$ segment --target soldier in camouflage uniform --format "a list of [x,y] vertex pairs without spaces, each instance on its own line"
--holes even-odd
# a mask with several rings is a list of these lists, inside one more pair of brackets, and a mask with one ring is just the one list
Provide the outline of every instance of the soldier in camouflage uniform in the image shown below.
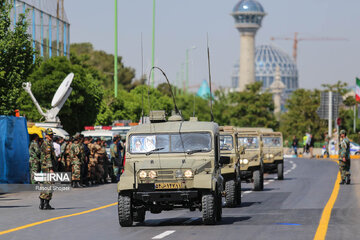
[[29,161],[30,169],[30,173],[31,179],[30,177],[31,184],[35,184],[36,182],[34,179],[34,173],[39,173],[40,171],[40,161],[41,153],[39,143],[39,136],[36,134],[34,134],[30,136],[33,140],[32,139],[29,149],[29,153],[30,157]]
[[80,136],[79,135],[75,135],[74,137],[74,141],[71,147],[70,154],[71,163],[72,169],[72,187],[76,188],[81,187],[80,183],[81,175],[81,153],[79,141]]
[[95,164],[95,176],[94,176],[97,183],[102,183],[104,176],[104,166],[103,168],[104,160],[104,159],[106,155],[105,147],[104,149],[101,145],[101,140],[99,137],[93,145],[93,150],[94,156],[93,160]]
[[[55,153],[52,140],[53,138],[53,133],[52,129],[48,128],[45,132],[45,139],[42,145],[41,146],[41,156],[40,160],[41,172],[44,173],[53,173],[53,164],[56,159],[55,157]],[[42,210],[50,210],[55,209],[51,207],[49,203],[52,198],[52,192],[50,191],[42,191],[40,194],[40,203],[39,208]],[[50,184],[50,182],[45,182],[45,184]]]
[[339,152],[339,168],[341,175],[341,180],[340,184],[350,184],[350,142],[346,135],[346,131],[341,129],[340,133],[340,137]]
[[65,161],[65,171],[67,172],[71,172],[71,162],[70,153],[73,140],[72,136],[68,141],[66,146],[65,147],[65,151],[63,157]]

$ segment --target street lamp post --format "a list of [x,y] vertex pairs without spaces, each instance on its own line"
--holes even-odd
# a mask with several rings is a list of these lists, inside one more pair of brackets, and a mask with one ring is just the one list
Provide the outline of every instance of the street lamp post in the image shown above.
[[117,0],[115,0],[115,39],[114,56],[114,94],[116,99],[118,92],[118,66],[117,68],[118,62],[118,30],[117,25],[118,19],[117,8],[118,10]]
[[185,91],[188,92],[189,86],[189,53],[191,50],[195,50],[196,48],[194,45],[193,47],[186,49],[186,82]]

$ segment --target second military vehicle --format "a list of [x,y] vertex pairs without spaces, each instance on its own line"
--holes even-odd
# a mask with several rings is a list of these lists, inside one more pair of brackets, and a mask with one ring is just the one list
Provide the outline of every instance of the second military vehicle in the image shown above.
[[241,204],[241,188],[240,165],[240,156],[238,148],[237,139],[237,133],[232,126],[225,126],[220,128],[220,144],[221,156],[226,156],[230,157],[230,163],[228,164],[222,165],[221,174],[224,179],[224,190],[226,206],[229,207],[234,207]]
[[253,189],[256,191],[262,191],[264,187],[264,171],[262,145],[262,132],[252,129],[246,129],[236,128],[237,132],[238,148],[244,148],[245,150],[241,152],[240,159],[240,171],[242,180],[248,182],[253,182],[254,185]]
[[223,179],[221,173],[220,165],[230,163],[230,157],[220,157],[220,138],[218,124],[211,122],[183,121],[180,115],[171,116],[167,122],[164,111],[154,111],[149,114],[151,122],[134,127],[127,133],[125,169],[118,184],[118,216],[120,225],[124,227],[132,226],[133,222],[144,222],[146,211],[153,213],[158,213],[179,208],[187,208],[191,211],[198,209],[202,212],[203,224],[214,224],[222,218],[222,191]]
[[283,180],[284,176],[284,161],[283,140],[282,133],[280,132],[269,132],[267,133],[263,132],[263,140],[264,148],[263,146],[264,158],[264,168],[265,172],[276,172],[278,176],[278,180]]

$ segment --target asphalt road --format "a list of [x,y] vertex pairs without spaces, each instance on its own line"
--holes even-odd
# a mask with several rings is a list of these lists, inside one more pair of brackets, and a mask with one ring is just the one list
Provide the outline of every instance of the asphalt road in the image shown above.
[[[152,214],[147,213],[145,223],[135,225],[129,228],[123,228],[118,225],[116,205],[95,211],[47,222],[1,235],[1,232],[48,219],[81,212],[113,203],[117,201],[116,184],[110,184],[88,188],[71,190],[70,192],[55,193],[52,204],[56,209],[52,211],[38,211],[38,192],[24,192],[8,194],[0,194],[0,239],[77,239],[164,239],[168,240],[237,239],[297,239],[301,240],[314,238],[322,212],[333,190],[339,166],[334,161],[300,159],[287,159],[285,163],[285,179],[281,181],[276,180],[276,174],[266,175],[265,191],[261,192],[255,192],[251,191],[252,184],[243,184],[243,193],[242,206],[237,208],[223,208],[223,220],[216,226],[204,226],[201,222],[201,215],[199,211],[193,212],[186,210],[181,210]],[[359,239],[360,229],[360,176],[360,162],[353,160],[352,165],[352,185],[341,185],[338,197],[332,212],[326,239]]]

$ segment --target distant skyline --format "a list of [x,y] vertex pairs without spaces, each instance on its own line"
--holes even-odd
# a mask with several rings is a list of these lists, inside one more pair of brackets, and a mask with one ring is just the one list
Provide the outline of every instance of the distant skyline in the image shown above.
[[[358,30],[360,1],[356,0],[341,1],[335,0],[304,0],[300,1],[290,0],[259,0],[267,13],[256,38],[256,45],[267,44],[274,44],[292,56],[293,41],[270,41],[270,37],[293,37],[294,32],[299,32],[299,37],[323,37],[346,38],[350,41],[304,41],[299,43],[298,52],[299,87],[308,89],[321,88],[321,84],[328,83],[332,84],[340,80],[354,86],[356,76],[360,77],[360,61],[358,60],[360,52],[360,31]],[[234,64],[239,60],[240,39],[238,31],[234,27],[234,20],[230,14],[237,1],[231,0],[222,1],[214,0],[157,0],[156,19],[156,48],[155,65],[164,69],[172,83],[176,83],[177,73],[181,77],[181,66],[185,61],[186,49],[196,46],[195,50],[190,51],[190,67],[189,72],[190,86],[199,86],[204,79],[208,79],[208,74],[206,52],[206,34],[209,34],[210,42],[212,73],[212,78],[216,86],[230,87]],[[137,79],[141,74],[141,33],[143,34],[144,48],[144,74],[148,75],[151,63],[152,1],[147,0],[118,1],[119,50],[118,54],[123,57],[124,64],[135,69]],[[71,43],[86,42],[91,42],[96,50],[103,50],[109,53],[114,53],[114,0],[97,1],[93,0],[65,1],[65,10],[71,25],[71,32],[70,37]],[[166,81],[157,73],[156,84]]]

